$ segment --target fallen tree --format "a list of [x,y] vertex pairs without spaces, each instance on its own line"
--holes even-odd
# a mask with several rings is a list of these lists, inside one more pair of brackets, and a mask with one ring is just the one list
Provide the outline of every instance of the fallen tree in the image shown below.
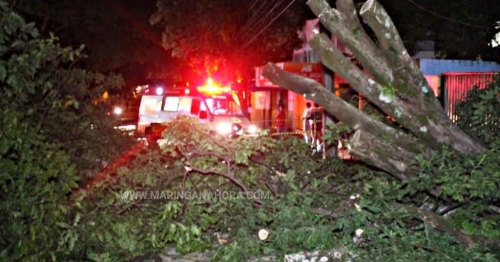
[[[351,145],[351,152],[359,159],[399,177],[413,176],[414,169],[405,167],[417,153],[428,153],[449,146],[461,154],[473,155],[485,150],[484,145],[473,139],[451,121],[434,95],[426,80],[407,52],[392,21],[381,5],[373,0],[365,2],[358,13],[375,33],[377,42],[370,38],[363,28],[354,4],[352,0],[338,0],[336,9],[330,7],[325,0],[310,0],[307,4],[329,30],[348,47],[367,72],[363,71],[340,51],[336,47],[328,36],[324,34],[317,35],[311,39],[310,44],[320,57],[322,63],[350,83],[353,88],[410,132],[409,134],[389,126],[363,113],[346,103],[315,81],[285,72],[270,62],[264,67],[263,75],[276,84],[303,95],[323,106],[326,111],[357,132],[355,141]],[[367,152],[366,144],[379,149]]]
[[[321,105],[329,113],[355,131],[350,143],[350,153],[363,162],[383,170],[403,181],[418,177],[420,167],[412,165],[416,157],[423,154],[428,156],[445,148],[449,148],[459,155],[472,156],[482,153],[487,149],[481,142],[475,140],[451,121],[442,108],[424,77],[409,55],[392,21],[382,6],[375,0],[366,1],[358,11],[352,0],[338,0],[334,9],[325,0],[309,0],[307,4],[327,29],[348,47],[364,69],[360,68],[337,48],[326,34],[319,34],[313,37],[309,43],[318,55],[323,64],[346,80],[358,92],[376,106],[385,114],[394,119],[401,128],[396,128],[368,115],[344,101],[315,81],[304,77],[286,72],[272,63],[266,64],[262,74],[274,83],[306,97]],[[467,249],[480,245],[495,249],[499,248],[497,239],[473,237],[454,227],[448,225],[444,217],[431,212],[418,211],[419,207],[405,206],[399,205],[405,210],[421,217],[427,223],[436,229],[447,232],[457,238],[458,242]],[[376,40],[372,39],[363,28],[365,24],[373,30]],[[435,191],[430,194],[435,196],[439,194]]]

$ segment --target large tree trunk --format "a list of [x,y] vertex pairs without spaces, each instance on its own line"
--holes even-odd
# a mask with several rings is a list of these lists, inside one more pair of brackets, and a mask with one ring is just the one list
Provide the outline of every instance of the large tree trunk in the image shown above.
[[[308,42],[319,56],[322,63],[344,79],[358,92],[388,115],[395,119],[406,131],[389,126],[378,120],[367,115],[344,101],[313,80],[286,72],[271,63],[267,64],[263,71],[263,75],[276,84],[303,95],[307,98],[323,106],[326,111],[356,131],[350,142],[350,153],[367,164],[380,168],[402,180],[418,176],[418,166],[412,166],[413,161],[417,155],[431,153],[449,147],[461,154],[468,155],[477,154],[485,150],[485,146],[474,140],[451,121],[442,108],[424,77],[409,55],[392,21],[382,6],[374,0],[365,1],[358,13],[352,0],[337,0],[336,8],[331,8],[325,0],[310,0],[306,2],[325,27],[349,48],[365,70],[361,69],[342,53],[325,34],[318,34]],[[470,248],[480,245],[496,250],[500,248],[500,240],[472,235],[451,225],[438,214],[422,210],[417,207],[395,204],[432,227],[452,234],[463,247]],[[364,30],[360,18],[373,30],[376,40],[372,40]]]
[[272,64],[266,65],[262,74],[275,83],[297,93],[301,94],[323,106],[325,110],[358,132],[350,151],[361,160],[384,170],[398,177],[403,178],[414,175],[416,170],[408,166],[415,155],[440,150],[444,146],[449,146],[458,152],[467,155],[473,155],[483,151],[485,147],[470,137],[450,120],[439,103],[424,77],[408,54],[390,18],[380,4],[373,0],[366,1],[358,13],[375,33],[378,45],[368,36],[361,25],[357,11],[352,0],[338,0],[336,9],[330,7],[325,0],[309,0],[307,4],[325,26],[329,30],[351,50],[357,59],[368,72],[363,71],[341,52],[325,34],[315,35],[309,43],[319,56],[323,64],[349,82],[353,88],[412,133],[406,134],[368,116],[346,103],[313,80],[287,73]]
[[318,52],[323,64],[347,80],[355,89],[414,134],[432,147],[436,148],[443,145],[449,145],[456,150],[465,154],[476,154],[485,148],[472,139],[452,122],[443,110],[424,77],[410,57],[404,46],[394,25],[382,6],[374,0],[367,1],[360,10],[360,14],[375,33],[379,44],[378,46],[366,35],[361,27],[353,28],[357,23],[352,21],[356,12],[351,0],[339,0],[337,4],[343,8],[339,10],[333,9],[323,0],[311,0],[307,3],[324,25],[353,52],[355,56],[373,77],[370,77],[345,58],[342,54],[325,35],[315,36],[309,44]]
[[[352,105],[331,93],[317,82],[282,70],[274,64],[270,63],[265,68],[263,73],[268,79],[297,93],[306,95],[307,98],[313,100],[324,107],[327,112],[333,115],[339,120],[358,132],[363,132],[354,136],[355,140],[351,144],[350,153],[356,156],[356,158],[366,163],[377,167],[390,173],[400,179],[415,176],[417,173],[415,169],[404,165],[410,165],[416,154],[423,153],[429,153],[432,151],[415,138],[397,129],[391,127],[367,115]],[[406,152],[404,155],[400,152]]]

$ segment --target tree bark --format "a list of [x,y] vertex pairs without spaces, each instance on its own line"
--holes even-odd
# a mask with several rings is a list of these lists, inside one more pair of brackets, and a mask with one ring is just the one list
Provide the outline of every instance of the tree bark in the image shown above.
[[311,79],[287,72],[272,63],[268,63],[264,68],[263,75],[274,83],[284,87],[296,93],[303,95],[308,99],[312,100],[317,103],[322,105],[325,111],[333,115],[339,120],[354,130],[364,129],[369,130],[382,136],[389,136],[394,138],[396,143],[407,144],[414,144],[414,139],[403,132],[390,127],[375,119],[367,115],[339,97],[329,91],[317,82]]
[[415,176],[417,172],[410,164],[419,153],[430,153],[433,151],[411,136],[400,130],[391,127],[365,114],[361,111],[347,102],[333,94],[317,82],[308,78],[284,71],[272,63],[268,63],[263,70],[263,75],[271,81],[281,86],[283,86],[316,102],[322,105],[325,111],[333,115],[340,121],[344,123],[352,129],[358,132],[358,140],[351,144],[350,152],[354,153],[356,157],[366,163],[386,171],[398,178],[402,179]]
[[353,155],[358,159],[370,165],[378,167],[399,179],[402,180],[418,176],[418,167],[412,164],[413,161],[418,153],[416,152],[412,152],[394,142],[382,140],[370,133],[362,130],[356,131],[351,140],[349,153]]
[[[323,106],[326,111],[356,131],[351,140],[350,153],[364,162],[377,167],[401,179],[406,179],[418,175],[418,167],[410,165],[416,156],[422,153],[427,154],[449,146],[457,152],[466,155],[473,155],[484,151],[486,147],[469,136],[451,121],[442,108],[420,70],[412,60],[405,47],[392,21],[382,6],[375,0],[367,0],[361,8],[358,16],[353,0],[337,0],[337,9],[331,8],[326,0],[308,0],[307,4],[327,29],[349,48],[364,69],[358,67],[339,50],[325,34],[314,35],[309,44],[319,56],[322,64],[342,77],[357,91],[408,130],[411,134],[406,133],[401,130],[393,128],[365,114],[327,90],[314,80],[285,72],[273,64],[266,64],[262,74],[276,84],[306,97]],[[455,237],[460,244],[469,249],[480,244],[494,250],[500,250],[500,240],[475,236],[453,226],[440,215],[411,206],[396,204],[396,206],[406,209],[413,217],[417,217],[432,227],[449,233]],[[377,39],[373,41],[364,30],[359,17],[373,30]],[[317,253],[309,257],[294,257],[287,261],[300,261],[311,258],[318,258]]]
[[348,0],[339,0],[339,10],[330,7],[325,0],[309,0],[307,4],[325,26],[352,51],[355,56],[373,77],[367,75],[349,61],[342,54],[325,35],[316,35],[310,43],[314,50],[319,53],[322,63],[348,81],[355,90],[361,93],[388,115],[392,116],[401,124],[430,147],[436,149],[448,144],[458,152],[468,155],[473,155],[485,150],[484,146],[475,141],[453,123],[444,112],[424,77],[409,56],[390,18],[381,5],[374,0],[367,1],[362,8],[362,15],[378,37],[380,47],[367,37],[363,30],[357,28],[359,21],[354,21],[353,9],[352,5],[347,3]]

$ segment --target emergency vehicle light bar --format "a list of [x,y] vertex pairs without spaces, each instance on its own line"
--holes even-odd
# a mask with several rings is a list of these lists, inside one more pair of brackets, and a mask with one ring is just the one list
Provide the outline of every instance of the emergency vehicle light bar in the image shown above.
[[223,87],[216,83],[215,84],[212,78],[208,78],[205,85],[203,86],[199,86],[197,87],[197,91],[210,95],[220,94],[224,93],[228,93],[231,91],[231,87]]
[[174,87],[154,86],[150,86],[146,85],[144,86],[138,87],[138,90],[143,91],[144,94],[157,95],[162,96],[160,95],[171,94],[176,93],[180,95],[182,93],[188,95],[194,92],[198,92],[202,93],[206,95],[220,95],[230,93],[233,89],[229,86],[222,86],[213,81],[211,78],[208,78],[205,85],[199,86],[195,89],[188,86],[184,87]]
[[231,91],[231,89],[230,87],[226,87],[208,86],[201,86],[197,87],[197,89],[198,91],[206,94],[218,94],[227,93]]

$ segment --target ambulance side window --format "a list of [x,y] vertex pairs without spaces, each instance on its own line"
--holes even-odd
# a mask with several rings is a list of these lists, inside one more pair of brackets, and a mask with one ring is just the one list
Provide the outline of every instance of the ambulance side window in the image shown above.
[[172,112],[177,112],[178,110],[179,102],[180,98],[178,97],[172,96],[169,96],[165,97],[165,103],[164,101],[163,111]]
[[192,110],[191,111],[192,105],[192,98],[190,97],[182,96],[180,99],[178,109],[179,114],[189,114]]

